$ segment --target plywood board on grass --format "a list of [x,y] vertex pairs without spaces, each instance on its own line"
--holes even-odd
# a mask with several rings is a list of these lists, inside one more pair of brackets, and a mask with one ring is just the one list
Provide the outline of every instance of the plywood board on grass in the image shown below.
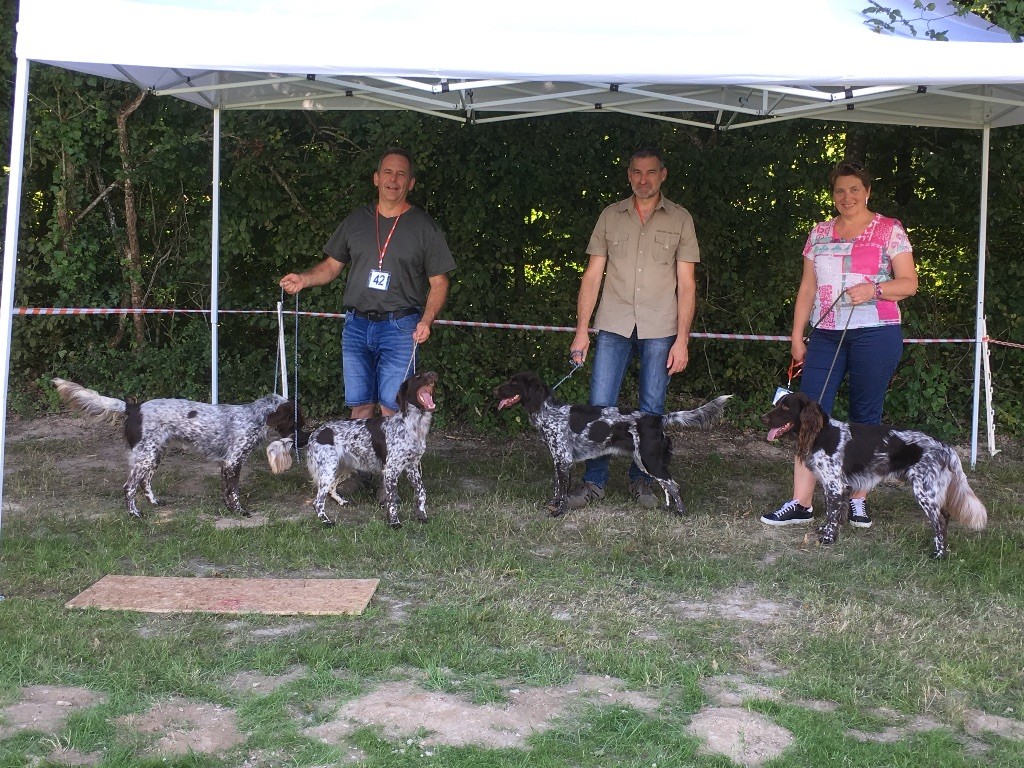
[[375,579],[260,579],[153,577],[107,575],[65,604],[69,608],[91,608],[159,613],[198,612],[238,614],[251,613],[278,615],[357,615],[364,611],[380,580]]

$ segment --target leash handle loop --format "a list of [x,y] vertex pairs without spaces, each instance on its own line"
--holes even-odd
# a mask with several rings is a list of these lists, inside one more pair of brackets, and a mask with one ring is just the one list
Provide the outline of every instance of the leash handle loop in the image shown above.
[[790,389],[792,385],[793,380],[799,376],[802,372],[803,362],[799,362],[791,358],[787,373],[788,377],[787,388]]

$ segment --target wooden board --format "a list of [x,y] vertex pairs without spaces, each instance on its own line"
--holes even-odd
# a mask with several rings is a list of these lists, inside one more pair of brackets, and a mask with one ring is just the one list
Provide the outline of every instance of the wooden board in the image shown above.
[[126,610],[157,613],[200,612],[237,614],[250,613],[281,615],[317,615],[362,614],[378,585],[379,579],[259,579],[148,577],[107,575],[65,604],[69,608],[95,608],[107,610]]

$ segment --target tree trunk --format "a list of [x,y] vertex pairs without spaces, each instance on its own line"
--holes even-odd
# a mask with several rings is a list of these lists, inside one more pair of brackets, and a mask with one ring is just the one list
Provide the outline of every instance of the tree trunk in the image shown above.
[[[134,168],[130,161],[127,122],[130,115],[136,111],[148,93],[141,89],[134,99],[124,103],[119,110],[116,118],[119,146],[124,176],[123,182],[126,238],[124,247],[123,264],[129,280],[131,309],[143,309],[144,293],[142,275],[142,258],[139,238],[136,205],[136,195],[133,179]],[[143,314],[133,314],[135,342],[140,347],[145,345],[145,320]]]
[[867,157],[868,151],[868,138],[864,130],[859,127],[851,127],[847,130],[845,146],[845,159],[864,163],[868,163]]

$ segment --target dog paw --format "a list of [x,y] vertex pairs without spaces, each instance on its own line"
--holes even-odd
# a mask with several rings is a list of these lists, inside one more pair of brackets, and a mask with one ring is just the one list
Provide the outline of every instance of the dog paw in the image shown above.
[[397,530],[402,528],[402,523],[398,520],[389,520],[388,523],[389,527],[393,530]]
[[324,527],[333,527],[337,524],[333,519],[326,514],[322,513],[318,515],[318,520],[322,525]]

